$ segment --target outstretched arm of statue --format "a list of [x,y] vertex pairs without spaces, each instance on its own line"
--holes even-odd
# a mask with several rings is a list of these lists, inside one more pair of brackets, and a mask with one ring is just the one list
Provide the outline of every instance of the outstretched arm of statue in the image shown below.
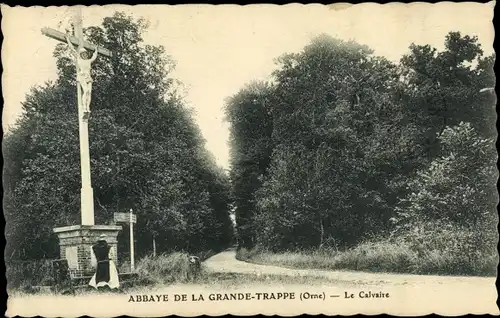
[[69,36],[67,34],[65,35],[67,43],[72,53],[75,55],[77,54],[76,50],[70,40]]
[[91,58],[90,57],[90,62],[94,62],[96,60],[98,53],[98,47],[96,46],[95,50]]

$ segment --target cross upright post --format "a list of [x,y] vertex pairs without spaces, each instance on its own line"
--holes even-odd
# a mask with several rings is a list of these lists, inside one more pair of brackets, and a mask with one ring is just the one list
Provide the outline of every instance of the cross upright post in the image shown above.
[[[118,233],[123,228],[119,225],[94,225],[94,208],[93,191],[91,183],[91,174],[89,144],[88,123],[90,115],[91,94],[92,88],[91,64],[97,58],[98,54],[110,57],[112,53],[105,49],[84,41],[80,6],[77,6],[73,23],[74,35],[68,35],[50,28],[43,28],[42,33],[48,37],[67,44],[73,56],[76,68],[79,132],[81,175],[81,224],[68,226],[56,227],[53,230],[59,238],[60,256],[68,261],[68,267],[75,277],[82,277],[91,275],[95,270],[92,260],[94,256],[92,246],[98,241],[101,234],[105,234],[107,243],[111,246],[109,257],[118,263]],[[90,58],[87,50],[94,52]]]
[[[84,109],[82,101],[82,87],[77,82],[77,97],[78,107],[79,129],[80,151],[81,175],[81,225],[94,225],[94,208],[93,191],[91,183],[91,177],[90,156],[89,147],[88,118],[84,114]],[[112,53],[105,49],[97,47],[83,40],[83,34],[81,7],[77,5],[73,23],[74,29],[74,35],[68,39],[72,44],[77,46],[76,52],[79,54],[82,49],[86,49],[95,50],[102,55],[110,57]],[[48,28],[43,28],[42,33],[47,36],[62,42],[66,43],[66,35],[59,31]],[[77,71],[78,73],[78,64]]]
[[[89,143],[88,126],[88,119],[83,119],[82,96],[82,91],[80,85],[77,85],[77,92],[79,120],[80,149],[81,169],[81,225],[94,225],[94,208],[93,191],[91,183],[91,175]],[[75,35],[79,41],[78,49],[77,53],[83,46],[83,34],[81,12],[81,8],[76,8],[74,29]]]

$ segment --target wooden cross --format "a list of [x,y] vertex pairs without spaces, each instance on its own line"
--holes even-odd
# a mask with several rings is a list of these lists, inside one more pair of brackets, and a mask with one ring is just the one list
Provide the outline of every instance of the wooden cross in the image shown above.
[[[82,48],[82,47],[93,51],[96,49],[96,45],[92,44],[83,40],[83,35],[82,18],[81,13],[81,9],[77,6],[73,25],[74,27],[74,35],[70,37],[70,42],[74,45],[78,46],[78,49]],[[49,28],[42,28],[42,33],[48,37],[62,42],[67,43],[65,34],[59,31]],[[112,56],[112,53],[108,50],[104,48],[98,47],[98,53],[105,56],[110,57]]]
[[[66,38],[66,34],[63,33],[59,31],[49,28],[42,28],[42,34],[46,35],[46,36],[51,38],[62,42],[67,43]],[[80,41],[84,39],[82,38],[78,38],[74,36],[69,36],[70,42],[74,45],[80,47]],[[112,56],[112,53],[108,50],[104,48],[100,47],[98,47],[98,53],[105,56],[110,57]],[[96,50],[96,45],[93,44],[86,41],[83,41],[83,47],[92,51]]]
[[[79,118],[80,155],[81,175],[81,224],[88,226],[94,225],[94,208],[93,191],[91,183],[90,158],[88,128],[88,117],[83,116],[81,87],[77,83],[77,91]],[[95,51],[96,46],[83,40],[83,33],[81,11],[80,7],[77,6],[74,22],[74,35],[68,38],[71,43],[78,46],[77,53],[83,48]],[[48,28],[43,28],[41,33],[51,38],[62,42],[67,43],[65,34],[56,30]],[[103,48],[99,47],[97,52],[105,56],[112,57],[111,52]]]

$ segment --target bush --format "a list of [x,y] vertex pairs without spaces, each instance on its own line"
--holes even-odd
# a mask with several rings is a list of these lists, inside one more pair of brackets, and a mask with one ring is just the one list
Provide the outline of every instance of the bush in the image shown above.
[[52,260],[48,259],[41,259],[43,260],[21,261],[6,261],[6,268],[7,288],[9,289],[26,288],[36,286],[45,286],[52,285],[53,281],[52,264]]
[[454,225],[447,225],[436,222],[432,224],[423,224],[419,227],[394,234],[390,237],[374,239],[359,244],[355,247],[344,251],[338,251],[331,249],[319,249],[311,251],[290,251],[278,253],[272,253],[257,247],[252,250],[240,249],[237,254],[237,259],[264,264],[271,264],[295,268],[308,268],[334,270],[339,269],[378,272],[389,272],[421,274],[495,276],[498,259],[496,248],[496,243],[485,244],[483,237],[483,232],[465,227]]
[[[138,275],[137,281],[134,284],[143,284],[147,285],[154,284],[171,284],[177,282],[187,282],[191,280],[191,269],[187,253],[176,252],[171,254],[162,254],[156,257],[151,256],[147,256],[141,259],[136,267]],[[202,266],[200,276],[203,276],[203,264],[200,265]]]
[[360,270],[380,272],[390,272],[407,273],[415,272],[415,264],[418,262],[416,253],[410,249],[409,245],[405,242],[397,243],[390,243],[385,240],[380,242],[369,242],[363,243],[343,253],[339,253],[335,259],[335,268],[342,268],[356,270]]
[[497,235],[493,234],[489,230],[489,226],[482,224],[467,227],[467,226],[454,225],[443,222],[435,221],[431,223],[421,223],[410,231],[406,231],[395,236],[392,240],[403,240],[409,243],[412,250],[416,252],[419,260],[416,264],[416,272],[424,274],[431,274],[482,275],[491,275],[496,274],[497,253],[496,249]]

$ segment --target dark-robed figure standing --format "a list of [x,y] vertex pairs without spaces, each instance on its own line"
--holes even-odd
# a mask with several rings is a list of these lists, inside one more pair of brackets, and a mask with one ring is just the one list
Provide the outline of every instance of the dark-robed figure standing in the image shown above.
[[92,251],[94,255],[97,262],[96,267],[96,272],[89,283],[89,285],[97,289],[107,286],[111,289],[115,289],[119,288],[119,282],[118,273],[115,265],[113,261],[109,257],[109,253],[111,248],[106,241],[106,237],[103,233],[99,238],[98,242],[92,246]]

